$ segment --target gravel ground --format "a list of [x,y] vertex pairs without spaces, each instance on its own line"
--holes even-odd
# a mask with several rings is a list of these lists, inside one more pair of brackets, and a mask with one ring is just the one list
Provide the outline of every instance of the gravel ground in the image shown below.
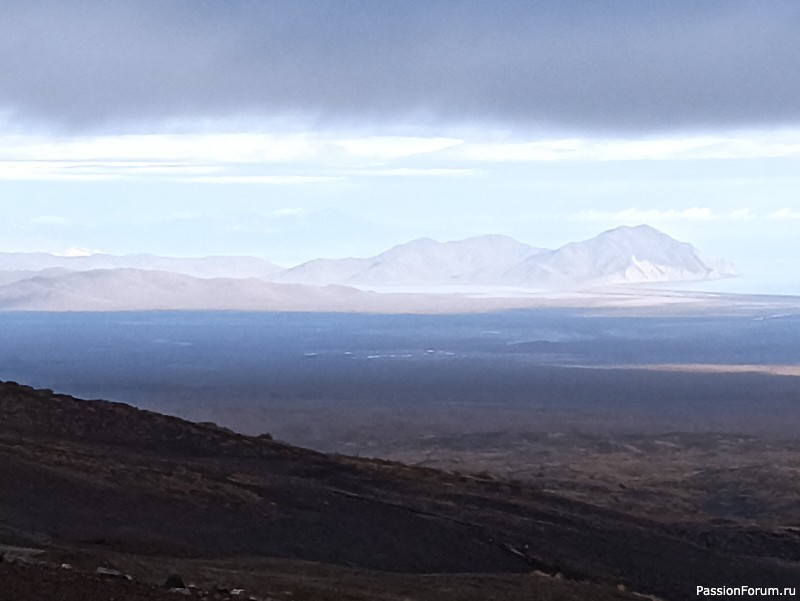
[[5,562],[0,564],[0,601],[160,601],[192,598],[184,595],[172,593],[160,588],[138,582],[77,572],[71,570],[19,564]]

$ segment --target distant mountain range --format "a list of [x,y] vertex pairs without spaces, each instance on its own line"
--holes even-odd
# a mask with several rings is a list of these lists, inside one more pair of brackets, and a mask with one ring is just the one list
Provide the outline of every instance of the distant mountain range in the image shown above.
[[61,256],[42,253],[0,253],[0,277],[9,278],[9,272],[40,272],[45,270],[58,271],[83,271],[107,269],[131,269],[163,271],[203,278],[213,278],[217,277],[269,279],[282,271],[281,267],[259,258],[244,256],[212,256],[200,258],[182,258],[166,257],[149,254],[135,254],[120,256],[99,253],[86,256]]
[[704,260],[692,245],[680,242],[649,226],[621,227],[603,233],[589,240],[568,244],[554,251],[526,245],[504,236],[490,235],[443,243],[425,238],[402,244],[371,258],[334,260],[317,259],[276,274],[274,281],[317,285],[336,284],[377,287],[388,286],[451,285],[511,286],[535,289],[553,287],[563,288],[614,285],[649,282],[687,281],[714,279],[735,275],[735,270],[728,262]]
[[28,278],[0,286],[0,310],[61,311],[211,310],[272,311],[343,311],[358,305],[360,299],[369,298],[375,294],[341,286],[316,287],[294,284],[277,284],[253,278],[199,278],[176,273],[137,269],[118,268],[73,272]]
[[286,270],[256,257],[171,258],[145,254],[120,256],[98,254],[82,257],[67,257],[38,253],[0,253],[0,310],[138,310],[161,309],[314,310],[388,310],[398,310],[397,294],[392,302],[357,288],[408,292],[421,287],[435,287],[437,293],[469,287],[569,291],[630,284],[708,280],[736,275],[731,263],[703,259],[692,245],[680,242],[650,226],[619,227],[585,241],[568,244],[555,250],[532,247],[505,236],[489,235],[442,243],[426,237],[405,243],[370,258],[316,259]]
[[275,281],[313,284],[320,285],[338,283],[349,285],[384,286],[444,285],[451,284],[505,284],[502,276],[534,256],[544,254],[548,251],[523,244],[505,236],[487,235],[457,241],[439,242],[429,238],[423,238],[399,245],[374,257],[354,259],[316,259],[277,274]]

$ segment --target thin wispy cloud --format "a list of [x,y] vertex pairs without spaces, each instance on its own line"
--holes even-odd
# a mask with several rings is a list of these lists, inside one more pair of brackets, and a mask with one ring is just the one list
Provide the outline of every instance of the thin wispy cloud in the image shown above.
[[184,182],[206,184],[220,185],[241,184],[251,185],[288,186],[306,184],[315,184],[328,182],[341,181],[342,177],[320,176],[284,175],[256,175],[248,176],[226,175],[221,175],[217,176],[205,176],[195,177],[179,180]]
[[605,211],[593,210],[581,211],[574,216],[575,220],[584,221],[609,222],[627,224],[675,222],[673,221],[737,221],[754,219],[758,217],[757,212],[749,208],[738,209],[726,212],[714,210],[707,207],[691,207],[682,209],[641,209],[631,208],[619,211]]
[[[384,169],[386,164],[402,159],[434,153],[459,145],[462,140],[416,137],[372,137],[339,139],[299,133],[276,135],[263,133],[169,134],[106,136],[82,136],[74,138],[45,139],[39,136],[0,136],[0,179],[13,180],[118,179],[157,176],[201,183],[252,183],[279,184],[334,180],[362,173],[368,175],[436,175],[451,176],[459,173],[458,169],[412,168]],[[319,173],[299,175],[285,172],[293,167]],[[243,167],[252,173],[245,174],[235,172]],[[272,173],[277,169],[284,173]]]
[[777,220],[796,220],[800,219],[800,210],[794,210],[787,207],[770,213],[766,216],[770,219]]
[[156,176],[167,176],[172,178],[203,175],[216,171],[217,167],[178,163],[131,161],[63,161],[50,160],[38,161],[7,161],[0,160],[0,180],[23,181],[101,181],[141,179]]
[[286,133],[278,135],[261,133],[167,134],[108,136],[82,136],[74,138],[45,139],[39,136],[0,136],[0,180],[128,180],[153,176],[200,183],[289,183],[305,181],[332,181],[346,177],[373,176],[456,177],[474,174],[485,165],[504,163],[553,162],[673,161],[766,158],[800,158],[800,130],[781,129],[768,135],[745,132],[723,136],[678,136],[653,139],[621,138],[550,139],[500,143],[487,140],[479,131],[463,138],[377,136],[360,138],[336,138],[330,134]]
[[383,169],[371,169],[367,171],[354,172],[354,175],[364,176],[397,177],[424,177],[428,178],[433,177],[437,178],[470,177],[478,174],[478,171],[474,169],[456,168],[432,168],[405,168]]
[[646,137],[595,137],[552,139],[498,143],[488,142],[468,142],[457,151],[469,160],[499,162],[573,161],[689,160],[763,158],[800,158],[800,129],[779,128],[771,131],[731,131],[719,134],[687,135],[676,134],[652,138]]
[[144,135],[110,135],[63,137],[26,136],[20,135],[0,137],[0,159],[20,160],[97,161],[109,160],[208,163],[284,162],[302,160],[313,156],[319,152],[320,145],[306,134],[301,133],[282,135],[258,133],[170,134],[153,133]]
[[429,138],[421,137],[379,136],[375,137],[348,139],[333,142],[334,145],[342,147],[349,155],[371,159],[396,159],[416,155],[430,153],[458,146],[464,142],[459,139],[433,137]]

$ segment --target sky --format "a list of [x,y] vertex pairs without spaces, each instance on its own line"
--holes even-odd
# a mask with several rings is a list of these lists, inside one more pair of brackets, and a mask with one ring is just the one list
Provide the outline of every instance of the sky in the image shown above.
[[152,253],[180,256],[249,254],[289,266],[316,257],[367,256],[419,236],[448,240],[490,233],[505,234],[532,245],[553,248],[622,225],[647,223],[714,256],[732,260],[743,274],[739,287],[800,294],[800,277],[795,266],[800,248],[800,4],[792,0],[677,0],[666,4],[633,0],[285,0],[114,0],[3,2],[0,40],[0,251]]

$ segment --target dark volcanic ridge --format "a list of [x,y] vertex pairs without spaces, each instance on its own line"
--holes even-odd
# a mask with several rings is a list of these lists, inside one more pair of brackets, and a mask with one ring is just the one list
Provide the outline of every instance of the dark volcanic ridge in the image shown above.
[[356,571],[377,570],[421,578],[420,574],[543,574],[563,578],[574,585],[602,587],[591,594],[553,598],[626,598],[616,586],[669,599],[693,599],[698,583],[747,583],[752,586],[796,586],[800,581],[800,568],[771,559],[727,553],[693,542],[693,533],[676,534],[675,528],[542,492],[535,486],[411,467],[396,463],[321,454],[271,440],[268,436],[249,437],[209,424],[198,424],[116,403],[85,401],[13,383],[1,383],[0,398],[0,544],[86,552],[191,561],[242,561],[246,558],[268,558],[338,565]]

